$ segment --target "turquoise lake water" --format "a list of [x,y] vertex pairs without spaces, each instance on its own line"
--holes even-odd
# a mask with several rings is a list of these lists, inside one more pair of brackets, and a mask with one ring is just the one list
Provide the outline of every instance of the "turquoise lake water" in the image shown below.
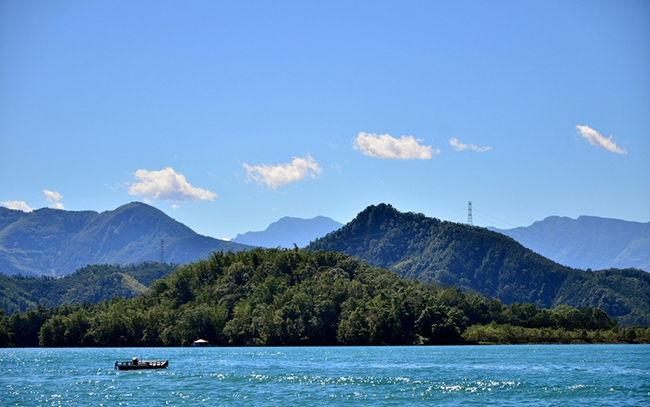
[[[516,346],[411,347],[321,347],[299,348],[120,348],[98,349],[0,349],[0,404],[4,406],[147,406],[151,405],[296,406],[367,406],[441,405],[548,406],[588,405],[593,406],[650,406],[650,345],[520,345]],[[165,370],[133,371],[114,371],[115,360],[130,360],[134,355],[145,360],[169,360],[169,368]]]

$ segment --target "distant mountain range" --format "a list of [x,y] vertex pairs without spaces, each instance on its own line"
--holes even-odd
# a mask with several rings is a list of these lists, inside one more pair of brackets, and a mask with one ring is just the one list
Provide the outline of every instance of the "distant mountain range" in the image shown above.
[[371,265],[389,269],[406,278],[452,285],[499,299],[507,304],[529,302],[548,308],[563,304],[578,307],[595,307],[603,309],[609,315],[617,318],[622,325],[650,324],[650,273],[634,269],[587,272],[558,264],[524,247],[513,239],[502,234],[483,228],[443,221],[413,213],[402,213],[387,204],[368,207],[342,228],[310,244],[307,249],[342,252],[364,260]]
[[[532,302],[543,308],[564,304],[576,307],[597,307],[617,318],[622,325],[650,324],[650,273],[635,269],[583,271],[559,264],[523,246],[512,238],[490,230],[426,217],[422,214],[402,213],[386,203],[368,207],[344,227],[324,216],[311,219],[283,218],[269,226],[265,232],[248,232],[229,242],[199,235],[155,208],[142,203],[131,203],[103,213],[42,209],[27,213],[0,207],[0,273],[28,276],[63,276],[88,265],[99,264],[127,265],[160,260],[162,240],[165,263],[181,264],[208,257],[213,251],[237,251],[250,249],[254,246],[279,247],[307,246],[309,250],[339,251],[364,260],[371,265],[392,270],[406,278],[455,286],[499,299],[506,304]],[[641,268],[647,255],[647,224],[583,217],[575,221],[553,217],[533,225],[538,236],[555,236],[548,229],[562,235],[556,248],[565,246],[582,247],[581,239],[585,240],[583,255],[603,253],[608,246],[614,249],[610,253],[628,253],[627,259],[641,259]],[[102,276],[92,269],[93,278],[121,295],[132,295],[147,286],[140,278],[118,270]],[[33,303],[40,301],[37,293],[26,294],[18,286],[12,290],[17,308],[22,309],[20,302]],[[76,282],[72,294],[52,294],[57,298],[91,298],[78,291]],[[635,238],[617,238],[628,234],[628,222],[639,229]],[[592,229],[566,226],[588,222]],[[548,224],[556,226],[539,228]]]
[[530,226],[504,230],[494,228],[490,229],[504,234],[513,238],[526,247],[556,262],[570,267],[582,269],[635,268],[650,271],[650,222],[644,223],[588,216],[581,216],[577,219],[553,216],[534,223]]
[[[212,251],[240,251],[251,247],[245,245],[216,239],[200,235],[153,207],[143,203],[134,202],[110,211],[99,213],[92,211],[69,211],[46,208],[27,213],[0,207],[0,272],[7,274],[62,276],[90,264],[130,264],[153,260],[181,264],[208,257]],[[164,250],[161,254],[161,241]]]
[[280,247],[289,248],[293,248],[294,244],[299,247],[305,247],[312,241],[340,228],[344,225],[330,218],[322,216],[318,216],[310,219],[305,219],[290,217],[284,217],[268,226],[267,230],[261,231],[253,231],[238,235],[230,241],[237,243],[268,248],[275,248]]
[[[127,264],[161,260],[161,240],[163,241],[164,261],[180,264],[207,257],[212,251],[228,250],[237,251],[256,246],[268,248],[306,246],[311,242],[341,228],[343,224],[323,216],[307,219],[285,217],[273,223],[265,230],[239,234],[230,242],[199,235],[186,226],[176,221],[157,209],[143,203],[134,202],[103,213],[89,211],[73,212],[46,208],[27,213],[0,207],[0,273],[11,274],[61,276],[90,264]],[[586,216],[582,216],[575,220],[563,217],[550,217],[529,226],[506,230],[488,228],[511,237],[529,249],[560,264],[579,269],[634,268],[650,271],[650,224]]]

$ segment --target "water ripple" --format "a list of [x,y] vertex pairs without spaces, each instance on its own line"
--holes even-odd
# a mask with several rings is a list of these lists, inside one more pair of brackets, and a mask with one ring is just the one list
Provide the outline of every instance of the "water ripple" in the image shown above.
[[[645,363],[650,359],[650,346],[612,346],[606,345],[556,346],[317,348],[219,348],[199,349],[177,348],[139,349],[0,349],[0,397],[5,405],[61,405],[84,406],[111,405],[199,405],[268,406],[357,405],[505,405],[638,405],[650,405],[650,374]],[[113,369],[114,360],[128,360],[132,355],[147,359],[169,359],[171,365],[165,370],[122,372]]]

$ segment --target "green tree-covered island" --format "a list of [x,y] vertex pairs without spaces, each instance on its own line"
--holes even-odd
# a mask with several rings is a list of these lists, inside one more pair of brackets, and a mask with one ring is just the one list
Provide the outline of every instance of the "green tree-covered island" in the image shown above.
[[42,305],[23,312],[0,316],[0,346],[88,347],[145,346],[187,346],[200,337],[220,346],[438,345],[512,343],[650,343],[650,329],[646,327],[621,327],[601,309],[588,307],[578,309],[564,305],[542,310],[532,303],[506,305],[498,299],[490,299],[476,292],[405,279],[390,271],[370,266],[365,262],[338,252],[314,251],[297,249],[255,249],[243,252],[214,253],[207,259],[182,266],[167,276],[157,280],[137,297],[126,299],[118,297],[98,303],[66,304],[48,308]]

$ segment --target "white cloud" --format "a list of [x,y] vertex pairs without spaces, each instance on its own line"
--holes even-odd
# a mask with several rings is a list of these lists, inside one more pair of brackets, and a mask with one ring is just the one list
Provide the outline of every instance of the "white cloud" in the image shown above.
[[59,202],[63,197],[61,194],[56,191],[42,190],[45,195],[47,200],[50,204],[50,207],[52,207],[56,209],[61,209],[61,210],[65,209],[63,204]]
[[167,201],[186,202],[188,201],[213,200],[217,195],[211,191],[195,187],[189,184],[184,175],[175,172],[170,166],[160,171],[150,171],[142,169],[137,170],[134,175],[140,182],[131,185],[129,191],[129,195],[140,195],[158,200]]
[[473,144],[465,144],[461,142],[456,138],[454,138],[450,140],[450,145],[457,151],[462,151],[470,149],[471,150],[478,152],[483,152],[491,150],[492,148],[488,146],[480,147],[477,146]]
[[597,146],[614,153],[623,154],[627,154],[626,150],[618,147],[613,140],[612,141],[613,136],[606,138],[599,133],[595,130],[587,126],[576,125],[576,127],[579,131],[581,136],[587,140],[591,144]]
[[176,210],[180,209],[180,206],[176,204],[173,204],[172,207],[172,209]]
[[433,154],[440,154],[439,148],[435,150],[430,146],[420,145],[421,139],[416,139],[412,136],[401,136],[398,140],[388,134],[379,135],[371,133],[360,132],[354,141],[354,148],[362,151],[364,155],[382,158],[410,160],[411,159],[431,159]]
[[33,208],[29,207],[24,201],[5,201],[0,203],[3,206],[9,209],[18,210],[20,210],[24,212],[32,212]]
[[259,183],[263,183],[274,189],[281,185],[296,182],[302,180],[308,176],[314,179],[318,173],[319,175],[322,171],[318,163],[308,154],[305,158],[300,158],[294,157],[291,163],[287,164],[280,164],[276,166],[266,165],[259,165],[251,166],[245,163],[243,165],[247,172],[248,180],[252,179]]

